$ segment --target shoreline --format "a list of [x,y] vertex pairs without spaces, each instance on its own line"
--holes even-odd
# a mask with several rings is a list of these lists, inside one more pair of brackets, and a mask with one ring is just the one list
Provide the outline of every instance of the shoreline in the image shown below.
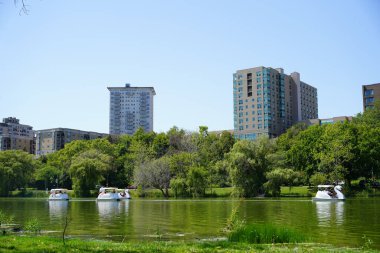
[[34,235],[36,236],[26,235],[22,236],[6,235],[0,237],[0,252],[379,252],[378,250],[366,248],[355,248],[339,247],[331,245],[315,243],[275,244],[258,244],[236,243],[225,241],[207,241],[185,242],[164,241],[122,242],[116,242],[101,240],[86,240],[75,238],[65,239],[64,243],[62,238]]

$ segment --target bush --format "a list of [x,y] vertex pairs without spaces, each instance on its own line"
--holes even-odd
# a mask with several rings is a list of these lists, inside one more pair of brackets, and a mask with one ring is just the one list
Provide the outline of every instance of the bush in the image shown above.
[[36,217],[27,221],[24,227],[24,230],[29,232],[34,233],[36,234],[41,232],[42,226]]
[[11,215],[9,216],[4,213],[0,210],[0,225],[12,223],[14,222],[14,216]]
[[259,224],[252,224],[250,225],[239,226],[228,234],[228,240],[231,242],[240,242],[261,244],[276,243],[298,243],[303,242],[306,240],[303,235],[291,229],[283,227],[277,227],[273,225],[267,224],[257,225]]

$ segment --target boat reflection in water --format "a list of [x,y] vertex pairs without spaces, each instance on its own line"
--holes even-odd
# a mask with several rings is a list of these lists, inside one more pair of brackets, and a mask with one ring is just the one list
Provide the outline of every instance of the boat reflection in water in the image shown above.
[[319,202],[314,202],[316,207],[317,216],[319,224],[319,226],[325,227],[329,226],[333,224],[340,225],[343,223],[344,219],[344,202],[340,202],[318,201]]
[[114,219],[120,216],[122,205],[124,205],[124,202],[114,201],[97,201],[97,207],[100,221],[109,221]]
[[49,214],[52,220],[53,219],[60,219],[66,217],[68,209],[68,201],[50,201],[48,202],[49,206]]

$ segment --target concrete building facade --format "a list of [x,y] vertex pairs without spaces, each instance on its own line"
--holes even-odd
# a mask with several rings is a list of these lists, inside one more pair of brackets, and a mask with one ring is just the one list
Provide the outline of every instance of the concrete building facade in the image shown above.
[[376,101],[380,101],[380,83],[376,83],[378,84],[363,85],[362,87],[363,105],[363,111],[364,111],[369,108],[373,108],[375,100]]
[[35,154],[38,156],[44,155],[55,152],[59,150],[64,148],[65,144],[75,140],[91,140],[108,136],[108,134],[84,131],[72,129],[64,128],[56,128],[52,129],[40,130],[36,131],[36,150]]
[[110,108],[109,129],[109,133],[113,135],[127,134],[130,135],[134,134],[137,129],[141,127],[147,132],[153,131],[153,96],[156,95],[155,91],[153,87],[131,87],[130,84],[126,84],[125,87],[108,87],[110,94]]
[[284,70],[280,68],[275,69],[262,66],[248,69],[238,70],[233,76],[234,123],[234,129],[235,137],[239,139],[255,139],[262,135],[270,137],[276,137],[285,132],[287,128],[299,121],[309,119],[318,118],[318,106],[317,89],[300,80],[300,74],[295,72],[290,75],[284,74]]
[[303,120],[302,122],[309,126],[312,125],[321,125],[337,123],[338,122],[343,123],[346,121],[352,121],[352,116],[337,116],[339,117],[335,117],[323,119],[311,119]]
[[22,150],[31,154],[34,154],[35,150],[34,139],[34,132],[32,127],[28,125],[23,125],[19,123],[19,119],[12,117],[7,117],[9,118],[4,118],[2,123],[0,123],[0,151],[11,150]]

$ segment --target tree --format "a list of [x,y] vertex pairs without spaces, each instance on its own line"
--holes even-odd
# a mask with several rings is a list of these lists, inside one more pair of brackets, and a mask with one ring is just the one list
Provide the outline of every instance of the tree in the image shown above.
[[206,170],[202,167],[194,166],[190,168],[187,178],[187,184],[193,197],[200,197],[205,195],[205,191],[207,187],[208,183],[208,174]]
[[[319,143],[322,135],[326,126],[314,125],[316,126],[311,126],[305,130],[300,132],[293,138],[288,146],[289,149],[285,149],[287,165],[292,168],[296,170],[305,172],[307,182],[309,180],[310,176],[314,174],[318,169],[319,164],[319,160],[317,155],[320,151],[320,147]],[[286,146],[286,144],[281,144],[280,147]]]
[[255,141],[241,140],[235,143],[231,151],[227,156],[229,163],[229,169],[232,183],[237,189],[240,195],[244,197],[252,197],[257,195],[263,193],[263,185],[266,181],[265,173],[270,169],[270,161],[267,157],[274,151],[274,142],[266,138],[260,138]]
[[73,188],[77,196],[87,197],[90,196],[90,190],[94,189],[96,185],[100,184],[103,179],[104,181],[104,176],[111,167],[111,158],[110,156],[99,151],[94,149],[90,149],[79,154],[80,155],[75,156],[70,167],[70,171],[73,182]]
[[0,152],[0,196],[8,196],[9,192],[18,188],[25,188],[32,180],[35,169],[39,167],[39,161],[34,159],[33,155],[27,153],[23,151],[17,150],[9,150]]
[[273,196],[280,196],[281,192],[281,186],[284,185],[291,187],[296,184],[299,181],[300,175],[299,173],[294,171],[291,169],[286,169],[276,168],[266,173],[266,177],[268,181],[264,184],[267,193],[268,193]]
[[55,167],[50,165],[44,165],[37,169],[35,173],[35,179],[38,180],[43,181],[44,183],[44,187],[45,189],[49,189],[53,187],[55,184],[58,188],[58,184],[57,186],[56,183],[61,176],[61,171]]
[[159,133],[161,134],[157,134],[154,139],[152,145],[153,153],[155,154],[156,158],[159,158],[163,156],[168,152],[169,146],[169,140],[168,136],[164,133]]
[[316,173],[310,177],[310,183],[315,186],[322,185],[322,184],[326,184],[327,180],[327,178],[325,174],[321,173]]
[[351,123],[346,122],[344,123],[336,123],[327,125],[324,132],[321,137],[319,144],[319,152],[315,154],[316,158],[320,160],[318,171],[327,175],[331,182],[336,182],[344,180],[349,188],[351,180],[355,178],[355,164],[358,156],[357,145],[357,130]]
[[169,159],[166,157],[162,157],[162,158],[147,162],[141,164],[136,167],[134,174],[134,180],[136,184],[145,187],[152,187],[160,190],[165,198],[169,197],[169,189],[171,176],[170,175]]

